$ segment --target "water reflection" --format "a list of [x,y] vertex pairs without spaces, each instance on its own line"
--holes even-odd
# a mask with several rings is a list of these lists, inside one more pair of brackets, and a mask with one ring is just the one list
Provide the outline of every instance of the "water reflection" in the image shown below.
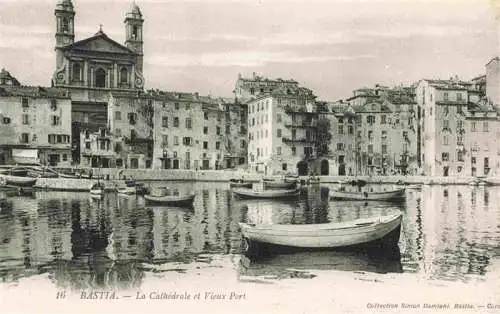
[[438,279],[467,281],[487,277],[489,267],[500,254],[500,187],[440,186],[424,186],[421,191],[408,191],[406,203],[401,206],[391,203],[337,202],[328,200],[328,188],[315,185],[303,190],[299,201],[277,201],[243,200],[233,197],[226,184],[192,183],[170,183],[182,193],[193,191],[197,194],[192,209],[148,206],[142,197],[108,194],[101,200],[91,199],[87,193],[37,192],[33,197],[0,194],[0,276],[3,282],[10,282],[36,274],[47,273],[57,285],[75,289],[95,287],[106,288],[128,288],[141,286],[154,267],[176,263],[205,263],[210,266],[215,255],[239,255],[241,238],[238,223],[244,221],[259,223],[303,224],[336,222],[387,214],[393,211],[404,212],[399,255],[394,259],[374,251],[344,252],[299,252],[273,256],[257,263],[242,263],[238,270],[241,276],[259,277],[263,275],[279,278],[301,275],[290,271],[291,268],[304,270],[305,274],[315,269],[325,269],[349,271],[394,272],[406,272],[425,279]]

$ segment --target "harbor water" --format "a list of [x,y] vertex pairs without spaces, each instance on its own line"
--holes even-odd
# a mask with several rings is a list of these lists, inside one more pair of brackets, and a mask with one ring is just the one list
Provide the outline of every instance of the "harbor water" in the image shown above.
[[[399,311],[410,310],[410,305],[418,306],[425,313],[425,305],[448,305],[451,310],[457,305],[471,304],[476,312],[500,313],[500,275],[500,187],[458,185],[448,186],[423,186],[419,189],[407,189],[405,203],[329,201],[328,190],[336,185],[317,185],[304,189],[297,200],[243,200],[233,196],[227,183],[166,183],[156,182],[152,185],[168,185],[181,193],[196,192],[193,209],[149,206],[142,197],[106,193],[103,199],[91,199],[88,193],[38,191],[29,197],[0,191],[0,308],[20,308],[32,312],[43,310],[80,312],[123,310],[152,312],[169,310],[175,312],[254,312],[258,309],[264,313],[313,311],[361,313],[387,309],[396,304]],[[242,256],[239,222],[282,224],[311,224],[346,221],[359,218],[384,215],[398,211],[404,213],[397,255],[388,256],[375,250],[338,250],[307,252],[283,252],[255,261]],[[100,300],[87,300],[92,292],[106,292],[108,296],[98,295]],[[378,185],[375,189],[392,187]],[[25,298],[38,301],[24,302]]]

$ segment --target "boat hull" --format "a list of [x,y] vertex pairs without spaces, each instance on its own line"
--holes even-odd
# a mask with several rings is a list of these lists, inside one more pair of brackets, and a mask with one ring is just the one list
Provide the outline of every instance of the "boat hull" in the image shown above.
[[404,199],[405,195],[405,189],[399,189],[399,190],[379,192],[370,192],[359,193],[339,191],[330,191],[330,199],[335,200],[350,200],[377,201],[381,201],[400,200]]
[[264,187],[264,188],[269,189],[280,189],[278,190],[285,189],[292,189],[296,188],[296,182],[290,182],[282,181],[284,182],[276,181],[263,181]]
[[194,201],[195,196],[193,193],[192,195],[184,196],[159,196],[145,195],[144,197],[147,203],[152,204],[159,205],[163,205],[186,206],[192,206]]
[[266,199],[281,198],[285,198],[296,197],[300,195],[300,190],[271,190],[255,191],[250,189],[246,189],[240,188],[242,189],[235,189],[231,191],[239,197],[244,198],[259,198]]
[[0,181],[2,181],[5,185],[23,187],[33,187],[35,184],[37,180],[36,178],[26,177],[22,177],[7,175],[0,175]]
[[250,182],[230,182],[230,184],[229,184],[231,188],[251,188],[253,184]]
[[399,236],[398,230],[400,230],[402,218],[401,213],[378,218],[366,219],[360,219],[346,223],[306,225],[279,225],[255,227],[244,223],[240,223],[241,230],[244,237],[251,242],[263,243],[288,247],[305,248],[332,248],[347,247],[365,244],[380,240],[392,233],[398,233],[391,239],[397,243]]
[[117,191],[120,194],[129,195],[133,195],[137,194],[136,188],[134,187],[125,187],[123,188],[118,188]]

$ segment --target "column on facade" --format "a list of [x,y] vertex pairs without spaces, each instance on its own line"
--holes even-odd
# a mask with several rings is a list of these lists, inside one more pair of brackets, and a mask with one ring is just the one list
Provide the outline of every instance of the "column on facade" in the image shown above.
[[92,66],[90,69],[90,87],[93,87],[95,85],[94,82],[94,69]]
[[106,86],[107,88],[111,88],[112,87],[111,74],[111,70],[108,66],[107,71],[107,81]]
[[88,61],[86,60],[84,60],[84,68],[83,73],[84,71],[83,76],[84,86],[89,86],[88,73]]
[[118,74],[118,67],[117,63],[114,63],[113,66],[114,76],[113,87],[116,88],[118,87],[118,79],[119,81]]
[[131,81],[130,87],[133,88],[135,87],[135,82],[134,84],[135,80],[135,64],[133,64],[132,67],[132,72],[130,76],[130,83]]

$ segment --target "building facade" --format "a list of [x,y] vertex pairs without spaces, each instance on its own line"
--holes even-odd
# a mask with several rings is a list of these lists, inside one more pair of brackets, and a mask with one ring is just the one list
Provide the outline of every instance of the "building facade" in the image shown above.
[[71,156],[71,100],[67,91],[63,89],[23,86],[8,85],[0,87],[0,164],[8,164],[24,162],[39,163],[52,166],[70,166],[72,161]]
[[316,125],[318,116],[314,94],[308,88],[287,86],[275,89],[269,94],[264,93],[252,100],[248,100],[248,136],[249,140],[248,155],[249,169],[266,174],[289,173],[296,173],[303,175],[311,174],[311,163],[317,156]]

